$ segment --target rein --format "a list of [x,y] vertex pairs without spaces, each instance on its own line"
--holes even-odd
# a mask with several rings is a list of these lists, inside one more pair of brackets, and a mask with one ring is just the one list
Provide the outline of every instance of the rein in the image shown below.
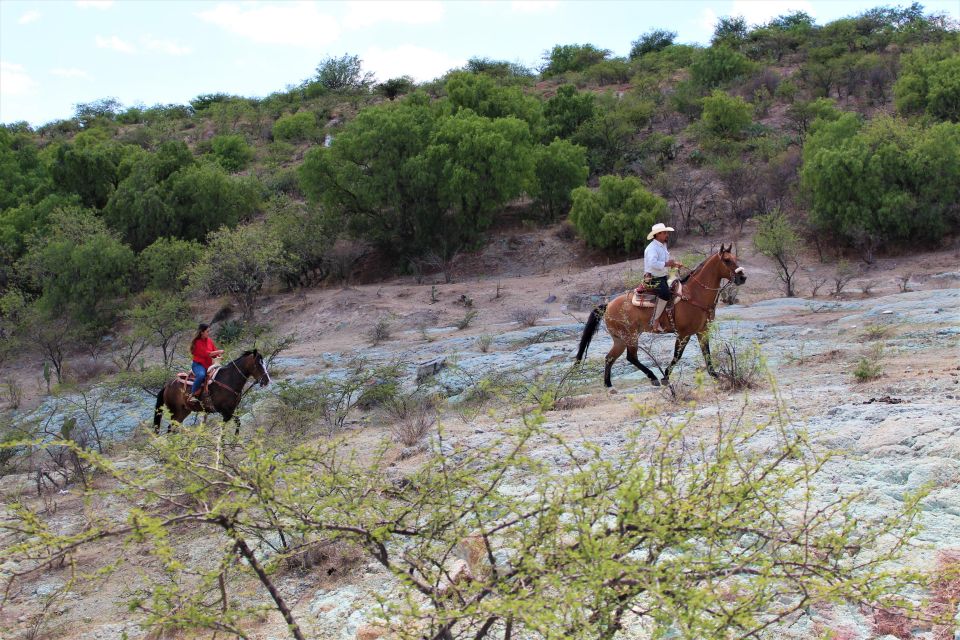
[[241,398],[257,384],[256,378],[253,383],[245,388],[248,379],[252,377],[252,374],[245,374],[236,363],[236,360],[232,360],[228,366],[232,365],[238,372],[243,377],[243,381],[241,385],[241,391],[238,392],[231,387],[219,381],[215,377],[211,382],[229,391],[238,397],[238,404],[243,399]]
[[732,284],[732,280],[727,278],[727,283],[719,287],[710,287],[701,282],[698,277],[699,272],[709,258],[690,271],[687,277],[703,289],[715,292],[713,306],[705,306],[688,297],[685,291],[680,297],[680,300],[698,308],[706,312],[712,321],[715,314],[715,310],[718,303],[721,292]]

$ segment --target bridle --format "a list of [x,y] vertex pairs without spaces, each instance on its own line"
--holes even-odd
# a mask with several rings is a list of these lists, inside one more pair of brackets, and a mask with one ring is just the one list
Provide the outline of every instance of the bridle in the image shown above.
[[[731,277],[721,277],[721,280],[727,280],[727,282],[719,287],[711,287],[704,284],[698,278],[701,268],[707,262],[705,261],[690,271],[688,275],[690,279],[703,289],[715,292],[713,305],[709,307],[700,304],[687,296],[685,292],[681,294],[680,300],[688,303],[706,312],[712,320],[721,294],[725,289],[734,284],[732,275],[743,271],[743,267],[738,266],[731,274]],[[714,254],[719,256],[721,254]]]
[[[214,378],[211,382],[229,391],[236,396],[238,396],[238,402],[243,399],[241,398],[258,384],[266,376],[269,380],[269,375],[264,368],[264,375],[259,378],[254,378],[252,373],[245,373],[237,364],[239,358],[231,361],[228,366],[233,366],[242,377],[243,381],[240,392],[223,383],[218,381]],[[246,387],[247,379],[253,378],[253,383]],[[263,358],[256,353],[250,353],[249,356],[258,357]]]

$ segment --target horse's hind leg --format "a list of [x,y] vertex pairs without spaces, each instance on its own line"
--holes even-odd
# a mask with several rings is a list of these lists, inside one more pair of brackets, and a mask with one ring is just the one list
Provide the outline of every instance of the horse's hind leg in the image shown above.
[[621,341],[617,338],[614,338],[613,346],[606,356],[605,359],[604,383],[607,388],[612,387],[611,376],[612,367],[614,363],[626,349],[626,344]]
[[674,355],[672,361],[665,371],[662,379],[662,383],[668,382],[670,374],[673,368],[681,358],[689,340],[690,335],[682,337],[678,336],[675,343]]
[[660,382],[652,371],[640,362],[638,356],[638,348],[636,346],[627,348],[627,358],[630,363],[645,373],[650,380],[653,386],[660,386]]
[[238,415],[233,416],[233,421],[235,425],[235,436],[239,436],[240,430],[240,420]]
[[719,376],[713,365],[713,362],[710,350],[709,335],[706,331],[697,335],[706,366],[708,374],[717,379]]

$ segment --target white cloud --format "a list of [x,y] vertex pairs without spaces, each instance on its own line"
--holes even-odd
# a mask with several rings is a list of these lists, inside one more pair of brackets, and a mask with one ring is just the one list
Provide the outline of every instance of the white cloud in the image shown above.
[[0,94],[5,97],[12,96],[26,96],[32,94],[38,85],[27,73],[23,65],[0,61]]
[[19,24],[28,24],[39,20],[42,15],[39,11],[33,10],[28,11],[21,16],[18,21]]
[[439,22],[442,18],[444,13],[443,4],[437,0],[371,0],[348,2],[344,23],[348,28],[360,28],[383,22],[389,22],[405,24],[423,24]]
[[132,44],[128,43],[117,36],[103,37],[105,36],[96,35],[95,40],[96,46],[99,48],[110,49],[125,53],[136,53],[136,49]]
[[450,57],[445,53],[413,45],[402,45],[396,48],[384,49],[375,46],[369,49],[361,56],[364,70],[373,71],[379,81],[410,74],[416,81],[427,81],[442,75],[451,69],[463,66],[467,60]]
[[58,77],[69,78],[92,79],[92,78],[85,70],[74,68],[55,68],[50,70],[50,74]]
[[805,0],[766,0],[762,2],[747,0],[734,0],[730,13],[731,16],[743,16],[749,26],[766,24],[772,18],[798,11],[804,11],[812,17],[816,17],[812,2]]
[[113,0],[76,0],[76,6],[82,9],[86,9],[90,8],[100,10],[105,10],[111,8],[114,3]]
[[333,17],[319,12],[315,4],[308,2],[288,2],[277,4],[242,3],[221,3],[209,10],[195,14],[201,19],[219,26],[224,29],[259,43],[274,44],[284,44],[322,50],[339,38],[339,26]]
[[176,41],[156,39],[149,35],[145,35],[140,38],[140,43],[146,50],[153,51],[169,55],[177,56],[186,55],[192,52],[191,48],[187,46],[180,46]]
[[701,12],[700,25],[701,29],[705,30],[709,33],[712,34],[718,20],[718,16],[714,10],[708,7]]
[[529,14],[537,14],[551,12],[556,9],[559,3],[557,0],[513,0],[511,3],[511,9],[513,12]]

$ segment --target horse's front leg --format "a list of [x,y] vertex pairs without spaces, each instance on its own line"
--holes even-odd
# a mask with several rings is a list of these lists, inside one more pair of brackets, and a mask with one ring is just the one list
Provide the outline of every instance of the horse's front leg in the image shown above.
[[710,350],[709,337],[709,333],[705,331],[698,334],[697,335],[704,360],[705,361],[708,374],[714,378],[718,378],[719,376],[713,365],[713,362]]
[[234,415],[233,419],[235,426],[235,436],[239,436],[240,430],[240,420],[238,415]]
[[665,371],[661,382],[665,384],[669,381],[670,374],[673,368],[681,358],[691,336],[678,336],[675,343],[674,354],[672,361]]

